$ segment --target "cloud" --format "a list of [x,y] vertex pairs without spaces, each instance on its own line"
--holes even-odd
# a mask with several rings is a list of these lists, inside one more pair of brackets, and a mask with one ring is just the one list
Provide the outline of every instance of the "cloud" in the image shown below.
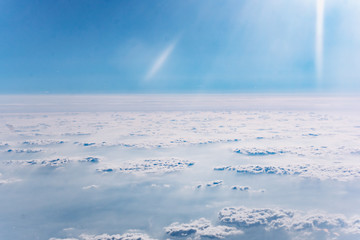
[[189,223],[180,223],[176,222],[167,227],[165,227],[165,231],[169,236],[174,237],[192,239],[212,238],[221,239],[233,235],[238,235],[243,233],[242,231],[237,229],[233,227],[225,226],[223,225],[213,226],[210,221],[204,218],[200,218]]
[[310,178],[324,180],[331,179],[329,180],[346,181],[351,181],[360,178],[360,170],[359,166],[353,165],[341,165],[343,166],[335,165],[306,164],[295,164],[291,165],[250,165],[228,166],[221,166],[213,168],[216,171],[235,171],[241,174],[264,174],[287,175],[295,175],[306,178]]
[[86,186],[82,187],[83,190],[96,189],[100,187],[97,185],[88,185],[90,186]]
[[175,158],[167,158],[161,159],[145,159],[135,160],[128,162],[124,162],[113,164],[106,165],[101,168],[97,169],[98,172],[104,172],[102,173],[113,172],[130,173],[134,174],[139,173],[155,173],[159,174],[172,172],[182,170],[195,164],[193,162],[188,160],[184,160]]
[[251,189],[251,187],[247,186],[243,186],[235,185],[230,188],[233,190],[246,191],[250,191]]
[[32,165],[32,166],[53,167],[61,167],[65,165],[73,162],[86,163],[90,163],[94,164],[99,162],[99,158],[97,157],[84,157],[86,158],[80,157],[74,157],[70,158],[62,157],[58,157],[60,158],[46,159],[42,159],[22,160],[11,160],[4,162],[8,165],[17,165],[28,166]]
[[177,41],[174,41],[164,49],[164,51],[158,56],[150,69],[146,75],[144,80],[147,81],[151,80],[156,74],[163,66],[170,55],[173,51],[177,43]]
[[18,182],[22,181],[21,179],[11,178],[9,179],[0,179],[0,185],[9,184]]
[[151,238],[146,234],[141,233],[137,232],[129,231],[130,232],[121,235],[119,234],[111,235],[105,234],[97,235],[93,235],[81,234],[80,237],[81,240],[156,240],[152,238]]
[[244,148],[240,149],[236,148],[238,149],[234,149],[234,152],[245,155],[252,156],[259,156],[272,155],[285,153],[285,151],[281,150],[270,149],[266,149],[250,148]]
[[229,207],[230,208],[225,208],[221,210],[219,214],[219,218],[220,222],[224,223],[228,223],[235,224],[240,227],[250,227],[262,225],[269,225],[272,223],[277,222],[281,219],[289,219],[293,217],[294,213],[293,211],[287,211],[279,209],[251,209],[244,207],[233,208]]
[[51,238],[48,240],[155,240],[146,234],[139,232],[136,230],[130,230],[126,233],[122,234],[116,234],[112,235],[106,234],[96,235],[82,234],[77,238]]
[[48,240],[78,240],[80,239],[74,238],[51,238]]
[[213,180],[215,181],[211,181],[205,184],[201,184],[197,185],[196,189],[197,188],[206,187],[214,188],[212,187],[218,187],[222,185],[223,184],[223,180]]
[[358,216],[351,218],[347,218],[343,215],[339,214],[331,214],[324,212],[315,211],[305,212],[275,208],[257,208],[235,207],[229,207],[221,210],[219,214],[220,223],[234,225],[242,229],[246,229],[254,227],[264,227],[266,231],[282,230],[294,235],[294,239],[304,239],[300,237],[308,236],[306,239],[313,239],[308,237],[319,233],[335,239],[341,234],[360,234],[360,220]]
[[[286,239],[298,240],[303,239],[330,239],[334,240],[344,236],[352,235],[353,239],[357,239],[354,235],[360,234],[360,216],[354,216],[349,218],[341,214],[334,214],[315,210],[307,212],[289,209],[273,208],[249,208],[241,206],[239,207],[228,207],[224,208],[219,212],[217,225],[213,225],[209,219],[202,218],[185,223],[175,222],[164,228],[164,232],[172,239],[185,239],[189,240],[210,239],[255,239],[254,236],[258,239],[263,239],[268,233],[272,232],[277,234],[286,233]],[[48,240],[155,240],[145,233],[135,230],[129,230],[123,234],[115,234],[111,235],[107,234],[93,235],[84,233],[75,238],[51,238]],[[273,235],[272,239],[277,235]]]

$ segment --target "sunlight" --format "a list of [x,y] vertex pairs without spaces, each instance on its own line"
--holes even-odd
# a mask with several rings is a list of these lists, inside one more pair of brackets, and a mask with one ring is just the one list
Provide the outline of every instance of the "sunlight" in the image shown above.
[[322,86],[321,85],[323,76],[323,51],[324,31],[324,10],[325,0],[317,0],[317,4],[316,9],[317,7],[316,18],[316,41],[315,45],[316,57],[316,69],[318,85]]
[[175,41],[169,45],[156,59],[154,63],[149,71],[146,75],[145,77],[145,81],[147,81],[154,77],[154,76],[162,67],[166,61],[167,59],[174,49],[176,45],[177,41]]

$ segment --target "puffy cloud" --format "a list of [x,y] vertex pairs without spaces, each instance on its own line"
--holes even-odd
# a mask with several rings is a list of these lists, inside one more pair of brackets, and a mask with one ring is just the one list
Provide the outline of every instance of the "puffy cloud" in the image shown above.
[[274,149],[267,149],[249,148],[240,148],[242,149],[237,148],[233,150],[235,151],[234,152],[245,155],[252,156],[261,156],[272,155],[285,153],[286,151]]
[[11,153],[16,153],[25,154],[38,153],[44,151],[41,149],[8,149],[4,152]]
[[218,187],[222,185],[223,184],[223,180],[213,180],[215,181],[211,181],[205,184],[201,184],[197,185],[197,187],[195,188],[210,187]]
[[251,187],[247,186],[243,186],[235,185],[230,188],[233,190],[246,191],[250,191],[251,189]]
[[212,238],[216,238],[221,239],[233,235],[238,235],[244,233],[240,230],[235,228],[236,227],[231,227],[223,225],[213,226],[210,221],[204,218],[200,218],[189,223],[180,223],[176,222],[165,228],[165,232],[170,236],[175,237],[191,239]]
[[291,211],[286,211],[279,209],[251,209],[243,207],[237,208],[225,208],[219,212],[219,220],[224,223],[228,223],[235,224],[240,227],[248,227],[262,225],[268,225],[271,223],[280,219],[286,219],[290,218],[295,214]]
[[142,233],[135,230],[130,230],[126,233],[122,234],[113,234],[115,235],[104,234],[96,235],[82,234],[77,238],[51,238],[48,240],[155,240],[147,235],[147,234]]
[[334,165],[308,164],[300,164],[286,165],[282,165],[250,165],[228,166],[223,166],[215,167],[214,170],[218,171],[222,171],[226,170],[231,171],[235,171],[241,174],[264,174],[287,175],[297,175],[306,178],[312,178],[324,180],[329,179],[341,181],[349,181],[360,178],[360,167],[355,165],[340,165],[332,164]]
[[47,159],[43,159],[23,160],[11,160],[6,162],[6,164],[13,164],[26,165],[24,166],[30,165],[34,165],[52,167],[60,167],[69,163],[74,162],[79,162],[98,163],[100,158],[96,157],[86,157],[84,158],[61,158]]
[[[313,146],[315,145],[307,146],[305,145],[301,146],[297,146],[275,147],[248,147],[234,148],[233,151],[239,154],[249,156],[260,156],[283,155],[287,155],[305,157],[303,156],[313,157],[318,156],[345,155],[355,154],[359,154],[360,150],[357,148],[351,148],[344,146],[334,147],[330,148],[326,146]],[[314,133],[307,133],[302,135],[302,137],[312,137],[312,138],[320,136],[320,134]]]
[[77,238],[51,238],[48,240],[80,240]]
[[78,240],[80,239],[74,238],[51,238],[48,240]]
[[62,140],[48,139],[30,139],[32,140],[27,140],[22,142],[21,144],[23,145],[32,146],[43,146],[56,145],[63,144],[67,141]]
[[329,213],[313,211],[304,213],[304,212],[292,210],[287,210],[276,208],[273,209],[269,208],[228,207],[221,210],[219,214],[219,219],[221,223],[235,226],[241,229],[246,229],[257,226],[262,226],[268,231],[277,230],[279,229],[288,232],[293,235],[302,235],[300,234],[310,235],[319,232],[329,236],[335,237],[341,234],[360,234],[360,218],[357,216],[350,219],[340,214],[329,214]]
[[[250,236],[253,237],[255,228],[259,239],[263,236],[264,232],[276,232],[280,231],[287,234],[291,240],[310,239],[336,239],[343,236],[350,236],[354,237],[360,234],[360,216],[355,216],[349,218],[341,214],[331,214],[326,212],[314,211],[305,212],[296,210],[290,210],[278,208],[248,208],[243,206],[239,207],[229,207],[222,209],[219,213],[219,222],[213,225],[209,219],[202,218],[186,223],[175,222],[164,228],[165,233],[171,238],[192,240],[205,239],[232,239],[240,234],[245,239]],[[134,230],[130,230],[123,234],[102,234],[98,235],[82,234],[76,238],[50,238],[50,240],[155,240],[145,233]]]
[[106,234],[97,235],[93,235],[81,234],[80,237],[81,240],[155,240],[147,235],[147,234],[136,232],[129,232],[121,235],[119,234],[112,235]]
[[115,166],[103,167],[98,169],[99,172],[112,172],[133,173],[156,173],[160,174],[182,170],[195,164],[188,160],[177,159],[175,158],[167,158],[165,159],[151,159],[135,160],[127,162],[120,162]]

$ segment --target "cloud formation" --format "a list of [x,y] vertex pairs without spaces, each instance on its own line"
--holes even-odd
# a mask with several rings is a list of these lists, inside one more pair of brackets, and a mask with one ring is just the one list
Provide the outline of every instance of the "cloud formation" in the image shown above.
[[139,232],[136,230],[129,230],[127,233],[110,235],[105,233],[105,234],[96,235],[82,234],[77,238],[51,238],[48,240],[155,240],[146,234]]
[[176,222],[167,227],[165,227],[165,231],[169,236],[174,237],[190,239],[198,239],[207,238],[218,239],[222,239],[228,236],[234,235],[238,235],[243,233],[242,231],[233,227],[225,226],[223,225],[213,226],[210,221],[204,218],[200,218],[189,223],[180,223]]
[[351,165],[347,166],[343,165],[331,165],[309,164],[278,165],[255,165],[247,164],[249,165],[229,166],[222,166],[213,168],[216,171],[235,171],[240,174],[263,174],[286,175],[295,175],[306,178],[310,178],[324,180],[351,181],[360,178],[360,167],[356,165]]
[[264,227],[266,231],[281,230],[285,231],[293,235],[293,239],[300,239],[306,235],[308,240],[313,234],[320,233],[327,236],[327,239],[335,239],[342,234],[360,234],[360,220],[358,216],[352,218],[348,218],[340,214],[332,214],[316,211],[304,212],[292,210],[286,210],[278,208],[258,208],[236,207],[229,207],[221,210],[219,214],[220,223],[234,225],[244,230],[245,229],[253,227]]
[[174,158],[166,158],[162,159],[160,158],[158,159],[147,159],[135,160],[127,162],[121,162],[119,163],[106,165],[101,168],[97,169],[100,172],[106,173],[107,172],[113,172],[130,173],[134,174],[139,173],[155,173],[160,174],[172,172],[182,170],[195,164],[194,162],[187,160],[180,159]]

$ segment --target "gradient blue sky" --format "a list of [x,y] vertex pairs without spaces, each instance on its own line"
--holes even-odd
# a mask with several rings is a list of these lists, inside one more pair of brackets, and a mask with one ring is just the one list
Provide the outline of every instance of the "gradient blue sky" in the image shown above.
[[323,71],[322,79],[317,79],[315,62],[316,0],[228,0],[224,1],[210,0],[166,0],[150,1],[142,0],[112,1],[94,0],[90,1],[44,0],[0,0],[0,93],[91,93],[178,92],[269,92],[360,90],[360,0],[325,0]]

